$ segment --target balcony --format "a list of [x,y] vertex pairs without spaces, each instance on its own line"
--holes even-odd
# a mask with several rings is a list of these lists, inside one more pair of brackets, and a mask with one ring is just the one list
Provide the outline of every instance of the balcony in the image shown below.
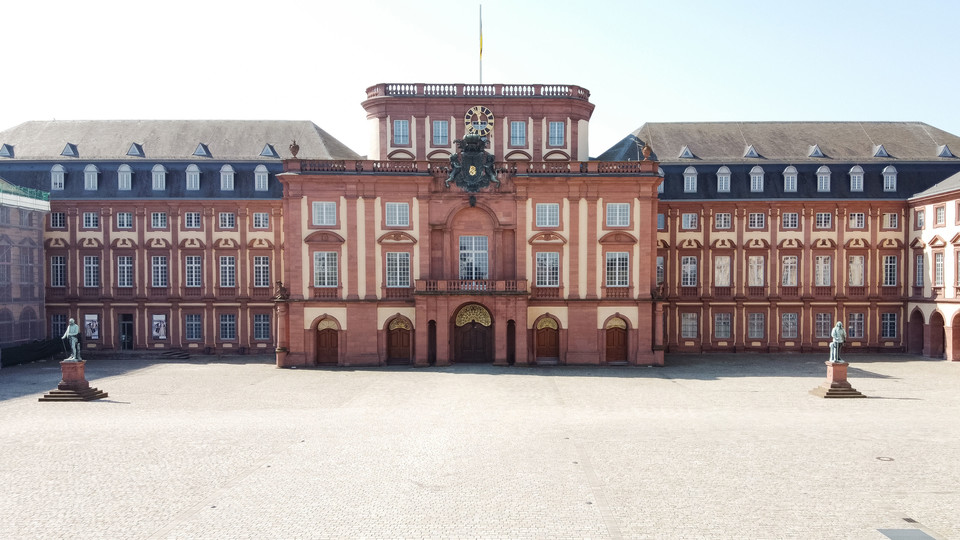
[[167,300],[169,297],[169,287],[149,287],[148,290],[148,296],[152,299],[156,299]]
[[681,286],[679,296],[683,298],[695,298],[699,297],[699,291],[697,287]]
[[184,298],[193,299],[197,299],[201,297],[203,291],[202,287],[184,287],[182,293]]
[[134,296],[134,287],[117,287],[114,294],[116,298],[128,299]]
[[61,300],[67,297],[67,287],[47,287],[45,297],[46,300]]
[[816,298],[829,298],[833,296],[833,286],[815,286],[813,291]]
[[256,286],[251,289],[251,298],[258,300],[263,300],[270,299],[273,295],[273,290],[269,287],[258,287]]
[[80,287],[80,298],[99,298],[101,293],[100,287]]
[[383,290],[383,298],[391,300],[407,300],[413,298],[413,289],[410,287],[385,287]]
[[900,297],[901,293],[901,288],[898,286],[880,286],[880,296],[883,298],[896,298]]
[[392,96],[403,97],[489,97],[511,98],[546,97],[569,98],[581,100],[589,100],[590,94],[588,90],[582,87],[571,85],[529,84],[462,84],[384,83],[369,87],[366,91],[368,99],[372,98]]
[[235,298],[237,295],[237,287],[217,287],[216,292],[218,299],[229,298]]
[[754,298],[765,297],[766,295],[766,286],[747,286],[747,295]]
[[866,296],[866,287],[862,286],[851,286],[847,288],[847,293],[849,297],[857,297],[861,298]]
[[471,294],[494,295],[527,294],[527,280],[416,280],[416,294]]
[[799,286],[781,286],[780,290],[780,294],[782,298],[799,298]]
[[312,297],[316,299],[340,299],[340,289],[339,285],[334,287],[312,287],[313,292]]
[[630,287],[604,287],[603,292],[604,298],[609,299],[623,299],[632,298],[632,291]]
[[558,299],[562,297],[560,287],[533,287],[531,297],[538,299]]
[[732,294],[732,288],[729,286],[717,286],[713,288],[713,296],[716,298],[731,298]]

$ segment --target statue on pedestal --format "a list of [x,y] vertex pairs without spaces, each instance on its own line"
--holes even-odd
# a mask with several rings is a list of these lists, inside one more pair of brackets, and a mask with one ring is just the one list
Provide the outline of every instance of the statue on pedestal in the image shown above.
[[65,361],[72,362],[77,362],[82,361],[80,353],[79,341],[80,329],[73,318],[70,318],[65,333],[62,337],[62,339],[69,339],[71,354]]
[[830,345],[830,356],[829,361],[833,363],[845,363],[841,358],[840,354],[842,345],[843,345],[846,339],[846,333],[841,322],[838,321],[831,333],[831,336],[833,340]]

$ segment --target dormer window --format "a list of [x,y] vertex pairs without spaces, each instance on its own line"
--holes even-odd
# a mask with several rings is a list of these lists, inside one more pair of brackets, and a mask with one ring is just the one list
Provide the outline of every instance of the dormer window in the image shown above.
[[127,156],[136,157],[145,157],[143,149],[141,144],[136,143],[132,143],[128,150],[126,154]]
[[261,164],[256,167],[255,172],[255,191],[268,191],[268,185],[269,173],[265,165]]
[[165,190],[165,182],[167,171],[164,166],[157,164],[152,168],[152,190]]
[[947,158],[951,158],[955,157],[947,145],[945,144],[938,147],[937,153],[938,157]]
[[89,190],[96,191],[98,186],[98,180],[99,170],[95,165],[89,164],[84,169],[84,189]]
[[684,145],[679,153],[678,158],[690,159],[694,159],[695,157],[694,155],[687,145]]
[[186,170],[186,191],[198,191],[200,188],[200,168],[194,164],[189,164]]
[[809,147],[808,152],[808,157],[817,158],[824,158],[825,156],[821,150],[818,144],[814,144],[814,145]]
[[829,167],[825,166],[821,166],[817,171],[817,192],[830,192],[830,187],[831,173]]
[[888,153],[882,144],[874,146],[873,157],[890,157]]
[[759,158],[760,156],[753,145],[748,145],[744,152],[743,157],[748,158]]
[[687,168],[684,172],[684,193],[695,193],[697,190],[697,172],[695,168],[691,166]]
[[849,173],[850,181],[850,192],[863,192],[863,169],[859,166],[855,166],[850,169]]
[[891,165],[884,168],[882,172],[883,178],[883,192],[893,192],[897,191],[897,169]]
[[58,164],[51,167],[51,191],[60,191],[64,190],[65,180],[65,168]]
[[717,191],[721,193],[730,193],[730,180],[731,174],[729,168],[725,166],[723,166],[718,169],[717,174]]
[[264,148],[261,151],[259,155],[262,157],[278,158],[280,157],[273,145],[269,144],[265,144]]
[[750,173],[751,185],[750,192],[764,192],[764,171],[760,166],[756,166],[751,169]]
[[77,145],[72,143],[67,143],[61,153],[62,156],[71,157],[79,157]]
[[784,192],[797,192],[797,170],[794,166],[789,166],[784,169],[783,175],[784,179]]
[[118,191],[128,191],[132,189],[132,170],[130,166],[125,164],[121,164],[118,169]]
[[194,156],[203,157],[212,157],[209,149],[205,143],[199,143],[193,154]]
[[234,191],[234,169],[228,164],[224,164],[220,171],[221,187],[221,191]]
[[2,144],[0,147],[0,157],[13,158],[14,156],[14,149],[12,145],[8,144]]

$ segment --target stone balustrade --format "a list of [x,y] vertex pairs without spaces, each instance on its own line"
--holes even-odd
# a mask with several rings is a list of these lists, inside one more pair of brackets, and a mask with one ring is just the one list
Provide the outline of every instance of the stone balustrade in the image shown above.
[[367,98],[385,97],[389,96],[398,97],[491,97],[522,98],[538,97],[543,98],[569,98],[588,101],[591,93],[585,88],[573,85],[529,84],[466,84],[460,83],[440,84],[418,83],[383,83],[367,88]]

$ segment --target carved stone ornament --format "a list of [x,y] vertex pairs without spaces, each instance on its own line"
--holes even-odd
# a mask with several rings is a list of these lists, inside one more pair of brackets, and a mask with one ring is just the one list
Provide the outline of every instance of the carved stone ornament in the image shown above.
[[317,330],[323,330],[328,329],[339,330],[339,326],[337,324],[335,320],[327,318],[320,321],[317,326]]
[[488,327],[493,323],[489,312],[483,307],[477,304],[470,304],[472,305],[465,306],[457,313],[456,322],[456,327],[461,327],[470,322],[475,322]]
[[494,166],[495,161],[494,156],[485,151],[487,141],[479,136],[471,134],[462,139],[454,140],[458,147],[458,151],[450,156],[451,171],[445,183],[445,187],[449,187],[452,182],[465,191],[470,192],[476,192],[487,187],[491,182],[499,186],[500,182],[497,178]]
[[627,327],[626,322],[619,318],[614,318],[609,320],[606,326],[607,329],[616,328],[626,329]]
[[557,322],[553,319],[548,317],[540,320],[536,325],[536,329],[541,329],[548,328],[556,330],[559,329]]
[[407,330],[411,330],[412,328],[411,324],[406,318],[399,317],[390,322],[388,330],[402,329]]

